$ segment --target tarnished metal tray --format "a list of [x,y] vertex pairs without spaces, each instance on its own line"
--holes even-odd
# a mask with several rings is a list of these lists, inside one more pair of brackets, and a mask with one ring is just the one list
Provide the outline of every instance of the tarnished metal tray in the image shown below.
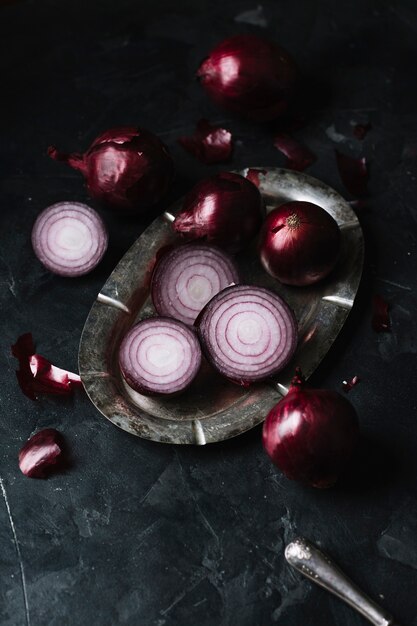
[[[178,240],[162,215],[147,228],[121,260],[103,287],[86,320],[79,349],[79,372],[88,396],[100,412],[117,426],[137,436],[165,443],[201,445],[234,437],[262,422],[269,410],[286,392],[296,364],[301,366],[306,378],[312,374],[328,351],[342,327],[353,304],[360,280],[363,263],[363,235],[357,217],[349,205],[340,195],[323,183],[307,175],[278,168],[264,168],[267,174],[260,176],[260,189],[269,210],[288,200],[311,201],[323,207],[337,220],[342,232],[342,254],[337,267],[328,279],[314,286],[305,288],[285,287],[267,275],[258,261],[255,247],[237,257],[244,282],[270,288],[280,294],[294,310],[299,324],[299,345],[292,362],[275,380],[244,389],[219,377],[206,363],[191,387],[182,396],[166,399],[146,397],[128,390],[122,381],[118,366],[118,349],[123,336],[135,322],[154,313],[149,296],[149,284],[157,250]],[[169,210],[174,215],[181,205],[180,201]]]

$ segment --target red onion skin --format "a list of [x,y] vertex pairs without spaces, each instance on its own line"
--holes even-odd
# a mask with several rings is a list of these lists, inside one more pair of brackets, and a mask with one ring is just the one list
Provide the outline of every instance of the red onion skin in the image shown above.
[[130,212],[136,212],[147,209],[158,202],[167,192],[172,182],[174,173],[173,162],[166,148],[159,138],[149,131],[136,127],[120,127],[105,131],[95,139],[89,149],[83,154],[74,153],[70,154],[61,153],[53,146],[48,147],[48,153],[53,159],[63,161],[83,174],[86,179],[88,191],[91,197],[110,207]]
[[56,429],[48,428],[40,431],[34,435],[24,444],[19,453],[19,467],[23,474],[31,478],[46,478],[48,474],[60,468],[62,460],[62,451],[63,439],[61,434]]
[[174,230],[190,239],[198,239],[203,238],[209,243],[216,245],[232,253],[238,252],[247,246],[257,234],[261,226],[265,214],[261,195],[256,185],[242,176],[231,172],[224,172],[202,180],[186,195],[182,209],[177,215],[173,225]]
[[319,488],[331,487],[337,480],[353,451],[359,432],[358,420],[355,410],[348,400],[337,392],[326,390],[305,388],[301,385],[293,384],[288,393],[269,413],[263,426],[263,446],[274,464],[289,478]]
[[203,62],[197,72],[197,77],[212,99],[219,105],[237,114],[259,122],[275,119],[285,112],[293,96],[297,77],[296,65],[288,53],[278,45],[252,34],[241,34],[225,39],[214,48]]
[[269,213],[264,223],[260,237],[260,258],[263,266],[269,274],[284,284],[299,286],[306,286],[317,282],[327,276],[335,266],[340,255],[341,237],[339,227],[333,217],[322,208],[312,203],[306,202],[290,202],[276,208]]

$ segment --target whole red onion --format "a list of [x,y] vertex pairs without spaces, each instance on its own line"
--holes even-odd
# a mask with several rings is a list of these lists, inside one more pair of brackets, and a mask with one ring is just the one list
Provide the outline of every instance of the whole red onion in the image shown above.
[[89,194],[94,198],[109,206],[130,211],[140,211],[148,208],[156,203],[165,195],[172,181],[174,169],[172,160],[166,148],[159,138],[149,131],[136,127],[118,127],[107,131],[98,136],[84,154],[75,153],[67,154],[59,152],[53,145],[48,148],[48,153],[53,159],[63,161],[80,172],[85,176]]
[[320,488],[332,486],[351,455],[357,439],[359,427],[356,412],[348,400],[337,392],[327,390],[306,388],[300,371],[293,380],[288,394],[273,407],[266,418],[263,429],[263,445],[272,462],[289,478]]
[[177,214],[172,226],[176,232],[186,235],[190,239],[204,238],[208,242],[216,245],[231,252],[239,251],[252,241],[260,229],[264,216],[264,209],[261,195],[257,187],[252,182],[240,175],[230,172],[224,172],[202,180],[185,197],[182,210]]
[[299,286],[304,286],[312,284],[326,277],[334,267],[339,257],[341,242],[340,230],[337,223],[329,213],[319,206],[309,202],[296,201],[284,204],[272,210],[268,215],[264,223],[260,237],[260,258],[264,267],[269,274],[285,284]]
[[197,72],[197,76],[208,93],[216,103],[236,113],[257,121],[272,120],[285,112],[292,97],[295,88],[297,72],[296,65],[288,53],[278,45],[252,34],[234,35],[224,40],[216,46],[202,63]]

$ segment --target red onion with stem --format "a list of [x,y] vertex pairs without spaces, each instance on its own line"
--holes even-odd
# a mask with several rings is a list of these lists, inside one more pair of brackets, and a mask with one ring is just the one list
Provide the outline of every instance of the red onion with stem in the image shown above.
[[176,394],[184,390],[191,384],[198,372],[201,364],[201,350],[195,332],[181,322],[165,317],[155,317],[144,320],[133,326],[124,338],[120,347],[119,356],[119,363],[121,372],[125,381],[134,391],[146,395],[171,395]]
[[278,373],[289,361],[293,355],[297,345],[297,324],[293,313],[289,307],[277,294],[264,288],[244,285],[238,285],[227,288],[215,296],[206,306],[195,322],[203,349],[208,359],[216,370],[229,379],[244,386],[256,381],[262,381]]
[[46,478],[49,473],[58,468],[58,464],[62,459],[62,445],[63,439],[61,434],[55,429],[50,428],[40,431],[31,437],[21,449],[19,453],[19,467],[23,474],[32,478]]
[[191,326],[202,309],[212,297],[232,283],[239,282],[238,270],[234,261],[231,257],[216,247],[203,244],[187,244],[166,252],[158,262],[153,273],[151,285],[151,295],[154,306],[158,314],[174,318]]
[[298,370],[287,395],[272,408],[266,418],[263,429],[263,443],[265,450],[272,461],[289,478],[316,487],[323,488],[332,486],[336,481],[352,453],[358,437],[359,426],[355,410],[347,398],[336,392],[328,390],[305,388],[302,374]]
[[77,277],[88,273],[96,267],[103,257],[108,245],[108,235],[105,225],[98,213],[87,205],[76,202],[59,202],[45,209],[38,217],[32,229],[32,246],[37,257],[48,270],[57,275],[69,277]]
[[88,191],[91,197],[111,207],[132,212],[140,212],[154,205],[166,194],[173,180],[174,169],[172,160],[165,146],[157,136],[146,130],[136,127],[118,127],[107,131],[98,136],[85,153],[62,153],[53,146],[48,147],[48,154],[55,160],[63,161],[83,174],[86,179]]
[[245,248],[254,238],[260,229],[264,216],[264,209],[261,195],[257,187],[251,181],[240,175],[230,172],[224,172],[202,180],[186,195],[182,209],[177,215],[173,224],[174,230],[190,239],[197,239],[204,238],[208,243],[216,245],[233,253]]
[[256,121],[266,121],[274,119],[286,111],[294,93],[297,75],[296,65],[288,53],[275,43],[252,34],[242,34],[233,36],[222,41],[213,49],[197,71],[197,76],[206,91],[218,105]]
[[304,286],[312,284],[326,277],[336,265],[340,253],[341,241],[340,231],[337,223],[329,213],[319,206],[309,202],[296,201],[284,204],[276,208],[269,213],[264,223],[260,237],[260,258],[263,266],[269,274],[285,284],[299,286]]

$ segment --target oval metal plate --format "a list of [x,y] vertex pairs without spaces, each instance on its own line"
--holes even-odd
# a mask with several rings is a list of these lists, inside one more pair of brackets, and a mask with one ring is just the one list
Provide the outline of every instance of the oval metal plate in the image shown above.
[[[288,389],[295,364],[300,365],[306,377],[311,375],[331,347],[352,308],[361,277],[363,264],[363,237],[361,227],[353,210],[339,194],[320,181],[301,173],[275,168],[263,168],[267,173],[260,176],[260,189],[268,210],[289,200],[300,200],[313,202],[323,207],[337,220],[342,232],[342,253],[338,265],[329,278],[316,285],[305,288],[285,287],[267,275],[258,262],[255,248],[237,256],[244,283],[266,286],[279,293],[295,311],[299,326],[299,345],[293,360],[276,380],[243,389],[219,377],[206,363],[190,389],[180,396],[166,399],[146,397],[131,391],[123,384],[118,367],[118,348],[125,333],[137,321],[154,313],[149,296],[149,285],[157,250],[178,240],[163,216],[158,217],[143,233],[123,257],[103,287],[86,320],[81,339],[79,353],[79,372],[88,396],[100,412],[118,427],[137,436],[165,443],[198,444],[212,443],[236,436],[262,422],[269,410]],[[182,204],[179,200],[169,211],[175,215]]]

